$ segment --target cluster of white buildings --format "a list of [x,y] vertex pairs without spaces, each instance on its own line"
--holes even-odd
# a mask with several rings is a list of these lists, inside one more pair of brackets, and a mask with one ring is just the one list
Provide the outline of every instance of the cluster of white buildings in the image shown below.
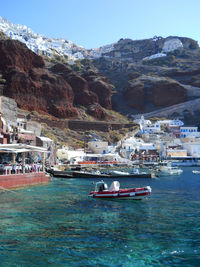
[[140,128],[138,134],[130,136],[121,140],[119,143],[114,146],[109,146],[107,141],[95,140],[88,142],[87,147],[87,154],[85,149],[71,150],[66,147],[57,150],[57,155],[60,161],[75,164],[80,164],[85,162],[90,163],[98,162],[99,163],[107,161],[110,163],[114,162],[132,164],[133,162],[138,163],[157,163],[159,160],[168,159],[184,163],[192,163],[196,164],[196,161],[200,165],[200,134],[197,127],[184,126],[184,123],[180,120],[159,120],[154,123],[141,117],[137,122]]
[[145,120],[143,116],[137,122],[140,127],[139,133],[139,137],[130,137],[122,141],[121,148],[121,154],[126,158],[133,161],[137,160],[144,161],[156,161],[164,159],[178,160],[183,162],[194,161],[200,161],[200,132],[198,132],[198,127],[191,126],[184,126],[184,123],[180,120],[159,120],[153,123],[153,122],[149,120]]
[[25,43],[28,48],[39,55],[43,55],[51,57],[56,55],[63,56],[67,56],[69,63],[73,64],[76,60],[80,60],[86,58],[96,58],[101,57],[102,54],[112,51],[114,47],[114,44],[106,45],[96,49],[90,49],[88,50],[84,48],[73,43],[69,40],[58,38],[50,38],[34,33],[31,29],[24,25],[16,24],[11,23],[4,19],[0,15],[0,30],[12,39]]

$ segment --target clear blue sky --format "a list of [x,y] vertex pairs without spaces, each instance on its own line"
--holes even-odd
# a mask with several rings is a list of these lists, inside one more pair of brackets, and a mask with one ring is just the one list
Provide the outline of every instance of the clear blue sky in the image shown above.
[[35,33],[40,33],[48,37],[63,38],[67,39],[86,48],[94,48],[111,43],[116,42],[121,38],[139,39],[150,38],[156,35],[165,37],[173,35],[188,37],[200,41],[200,0],[2,0],[0,6],[0,16],[7,19],[11,22],[29,26]]

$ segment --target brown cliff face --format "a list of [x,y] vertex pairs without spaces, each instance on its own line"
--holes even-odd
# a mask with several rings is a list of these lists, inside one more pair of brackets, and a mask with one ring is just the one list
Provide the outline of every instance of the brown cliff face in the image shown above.
[[59,73],[63,78],[64,79],[69,83],[72,88],[74,96],[74,104],[77,105],[82,105],[86,107],[94,103],[98,103],[98,99],[97,95],[91,92],[89,92],[88,87],[88,83],[85,79],[69,68],[62,64],[59,63],[54,66],[53,66],[51,70],[55,73]]
[[34,110],[39,112],[46,113],[63,118],[66,117],[77,117],[78,115],[77,109],[73,107],[73,100],[74,98],[72,88],[62,77],[53,74],[44,68],[45,65],[43,59],[28,49],[21,42],[10,40],[2,40],[0,43],[0,69],[6,80],[6,85],[4,89],[4,95],[15,99],[20,108],[31,111]]
[[44,66],[44,62],[42,58],[31,51],[23,44],[18,41],[8,40],[4,40],[0,41],[0,69],[5,71],[6,70],[11,67],[14,67],[19,69],[22,71],[27,72],[31,70],[33,68],[43,68]]
[[[103,92],[102,97],[106,94],[104,92],[106,86],[102,80],[102,86],[98,86],[98,94],[94,90],[90,90],[88,81],[75,72],[71,70],[71,68],[62,64],[57,64],[49,69],[46,68],[43,58],[37,55],[30,50],[23,44],[18,41],[10,40],[0,40],[0,72],[6,80],[6,84],[4,87],[4,95],[15,99],[19,107],[26,110],[49,114],[59,118],[78,118],[78,106],[81,105],[86,107],[90,115],[102,119],[106,118],[106,113],[99,104],[100,103],[104,104],[100,96],[99,90]],[[111,98],[111,93],[107,90],[107,98]],[[95,109],[89,107],[95,105]],[[110,106],[110,104],[104,106]]]
[[111,98],[113,93],[114,87],[115,86],[111,85],[107,78],[103,76],[97,72],[92,71],[88,71],[83,74],[83,77],[88,81],[89,91],[94,93],[98,96],[99,104],[103,107],[107,109],[112,109],[112,103]]
[[[94,66],[100,70],[102,74],[108,77],[111,82],[116,88],[116,92],[112,99],[114,109],[125,114],[136,114],[141,111],[142,113],[148,112],[172,105],[191,100],[198,97],[199,88],[192,88],[194,94],[191,97],[191,89],[189,86],[200,88],[200,70],[199,66],[200,58],[200,49],[198,43],[193,39],[174,36],[163,38],[159,36],[153,38],[142,40],[121,39],[113,45],[112,49],[106,51],[104,58],[97,58],[93,60]],[[169,51],[166,44],[175,40],[179,40],[181,45],[173,50]],[[164,57],[156,57],[149,59],[144,58],[163,52],[167,55]],[[152,77],[160,77],[156,81],[151,81]],[[142,76],[149,77],[145,79],[138,78]],[[197,91],[196,97],[195,90]]]
[[86,71],[80,75],[68,68],[62,64],[57,64],[50,69],[55,73],[59,73],[71,86],[74,94],[74,102],[75,106],[81,105],[87,108],[87,113],[92,116],[98,119],[105,119],[109,117],[103,108],[108,109],[112,109],[111,99],[113,92],[114,86],[110,84],[107,78],[103,76],[97,71],[93,71],[90,69]]
[[146,104],[149,103],[157,107],[161,107],[170,106],[182,102],[186,101],[186,93],[187,93],[186,89],[177,82],[173,80],[168,78],[154,77],[142,75],[138,78],[129,81],[127,88],[125,92],[125,97],[128,104],[133,108],[139,110],[144,110]]

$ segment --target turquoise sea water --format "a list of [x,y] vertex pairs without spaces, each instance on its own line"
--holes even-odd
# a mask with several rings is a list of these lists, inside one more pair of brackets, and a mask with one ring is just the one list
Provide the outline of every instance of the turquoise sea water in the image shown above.
[[[88,193],[93,189],[92,180],[86,179],[53,179],[48,186],[41,186],[10,192],[0,192],[0,266],[134,266],[200,266],[200,175],[191,174],[194,168],[184,168],[183,174],[179,176],[164,177],[157,179],[119,179],[122,187],[135,187],[148,185],[152,186],[152,193],[150,197],[141,201],[116,201],[92,199],[88,198]],[[112,181],[107,180],[108,184]]]

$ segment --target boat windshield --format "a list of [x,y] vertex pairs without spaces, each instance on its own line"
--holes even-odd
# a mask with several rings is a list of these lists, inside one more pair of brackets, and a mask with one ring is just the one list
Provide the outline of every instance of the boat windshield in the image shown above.
[[108,190],[108,186],[107,185],[104,181],[99,181],[101,182],[97,182],[95,187],[95,191],[102,192],[100,191]]
[[113,181],[109,189],[111,191],[118,191],[120,187],[120,183],[117,181]]

